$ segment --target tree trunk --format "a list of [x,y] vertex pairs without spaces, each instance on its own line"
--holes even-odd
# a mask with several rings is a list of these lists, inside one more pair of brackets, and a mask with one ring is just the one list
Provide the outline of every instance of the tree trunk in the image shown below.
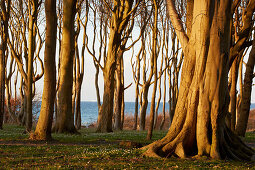
[[[97,132],[112,132],[112,123],[113,109],[114,87],[114,78],[115,66],[115,62],[112,61],[110,68],[105,68],[104,73],[104,86],[103,103],[100,108],[98,118],[98,123]],[[109,66],[108,63],[107,66]]]
[[231,74],[230,72],[231,77],[231,81],[230,96],[230,110],[229,110],[231,115],[230,128],[233,132],[235,131],[236,119],[236,105],[237,101],[236,94],[236,88],[238,72],[237,69],[238,71],[238,61],[237,63],[238,58],[236,58],[233,63],[231,67]]
[[28,50],[28,62],[27,75],[26,86],[25,90],[27,103],[26,114],[26,129],[29,133],[32,129],[32,111],[33,89],[33,64],[35,48],[35,38],[36,34],[35,25],[37,21],[38,5],[38,0],[34,0],[31,2],[31,8],[32,12],[33,13],[29,14],[29,24],[28,41],[29,45]]
[[81,107],[80,109],[81,101],[81,83],[79,80],[76,85],[77,86],[76,93],[76,99],[75,114],[75,126],[77,130],[81,129]]
[[141,109],[140,107],[140,123],[139,130],[141,131],[145,130],[146,117],[146,113],[148,104],[148,92],[150,85],[151,84],[148,83],[144,84],[142,96],[143,97]]
[[139,102],[138,104],[139,96],[139,89],[140,73],[140,52],[138,56],[137,54],[137,73],[136,80],[135,95],[135,106],[134,121],[134,125],[133,130],[137,130],[138,118],[138,108]]
[[112,123],[113,109],[114,87],[114,75],[116,68],[116,63],[118,59],[118,50],[120,49],[121,43],[123,39],[122,35],[124,31],[127,27],[131,15],[135,10],[132,11],[133,3],[133,1],[119,1],[113,0],[113,9],[115,9],[111,11],[112,16],[110,26],[110,30],[108,46],[107,56],[104,62],[103,72],[104,82],[104,86],[103,103],[101,107],[100,108],[98,116],[98,125],[97,132],[112,132]]
[[57,118],[55,126],[55,131],[59,133],[67,132],[68,133],[75,133],[77,132],[74,126],[74,116],[72,113],[72,94],[73,72],[73,58],[75,50],[74,45],[74,20],[76,12],[76,0],[64,0],[63,3],[63,31],[61,48],[60,71],[60,76],[58,94],[58,107]]
[[251,98],[252,84],[252,80],[254,77],[254,73],[253,73],[255,61],[255,42],[253,39],[253,44],[246,67],[244,82],[243,89],[243,93],[241,97],[240,115],[239,119],[236,120],[238,120],[236,126],[236,134],[240,136],[245,136],[248,120],[250,109]]
[[121,57],[120,55],[117,62],[116,73],[115,71],[116,82],[115,80],[116,88],[115,99],[116,99],[114,103],[114,108],[115,122],[114,128],[117,130],[121,130],[121,118],[122,98],[124,90],[123,91],[122,78],[122,68],[121,62],[123,55]]
[[[160,124],[160,130],[162,130],[165,122],[165,116],[166,118],[165,114],[165,110],[166,96],[166,74],[167,74],[165,70],[164,74],[164,78],[163,89],[163,105],[162,112],[163,116],[162,120]],[[167,59],[165,56],[165,64],[167,67]]]
[[34,135],[30,137],[37,140],[49,140],[52,138],[51,135],[51,131],[53,119],[54,107],[55,98],[56,90],[56,66],[55,62],[56,46],[57,23],[56,8],[56,0],[46,0],[45,3],[46,25],[46,38],[45,43],[44,62],[45,70],[44,79],[44,83],[42,99],[40,115],[38,121]]
[[98,117],[98,123],[97,132],[112,132],[112,123],[113,109],[114,89],[114,74],[116,69],[117,51],[118,47],[120,44],[120,35],[115,29],[117,28],[111,28],[107,54],[107,57],[104,69],[103,68],[104,86],[103,103],[100,107]]
[[182,26],[172,1],[168,0],[168,9],[171,20],[183,48],[185,57],[181,76],[181,80],[178,99],[172,124],[167,134],[164,138],[145,147],[148,150],[143,154],[153,157],[164,156],[168,157],[174,154],[182,158],[196,155],[197,157],[208,156],[214,159],[223,159],[227,158],[237,160],[249,160],[254,153],[252,149],[248,147],[235,135],[226,127],[225,120],[226,113],[228,112],[229,97],[228,90],[228,72],[230,41],[230,30],[231,8],[232,0],[209,1],[194,0],[194,6],[191,36],[188,38]]
[[1,1],[1,26],[0,31],[1,35],[0,40],[1,38],[0,47],[0,129],[4,128],[3,127],[3,123],[5,100],[5,66],[6,52],[7,46],[8,28],[8,24],[10,13],[10,8],[11,0],[7,0],[7,5],[4,3],[6,3],[5,1]]
[[[157,46],[158,48],[157,41],[157,37],[158,24],[157,26],[158,18],[158,4],[155,0],[153,1],[154,11],[154,24],[153,31],[152,42],[153,40],[152,50],[151,63],[153,66],[153,70],[154,80],[152,96],[151,100],[150,111],[150,120],[149,127],[147,135],[147,140],[151,140],[152,136],[153,127],[154,123],[155,113],[155,102],[157,87],[158,76],[157,69],[157,59],[158,53]],[[160,93],[160,98],[161,96],[161,91]]]
[[104,82],[104,86],[103,103],[100,108],[99,110],[98,119],[98,123],[97,132],[112,132],[112,120],[113,112],[114,86],[114,75],[116,68],[116,59],[118,46],[120,45],[120,36],[113,27],[111,30],[108,48],[107,57],[107,58],[103,72]]

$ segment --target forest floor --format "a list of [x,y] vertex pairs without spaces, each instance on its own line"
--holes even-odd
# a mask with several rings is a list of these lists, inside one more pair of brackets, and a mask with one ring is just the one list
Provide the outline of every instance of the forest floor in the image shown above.
[[[147,132],[145,131],[132,131],[130,130],[118,131],[111,133],[95,133],[95,128],[82,128],[79,135],[59,134],[53,134],[53,141],[48,142],[42,141],[32,141],[28,140],[28,134],[24,134],[24,127],[6,124],[0,132],[0,169],[27,169],[36,168],[71,169],[77,168],[82,169],[170,169],[174,168],[189,169],[205,168],[210,169],[222,168],[227,169],[255,169],[255,162],[240,162],[225,160],[221,161],[204,158],[200,160],[190,159],[180,159],[175,157],[167,158],[148,158],[142,156],[142,152],[139,148],[165,136],[168,131],[155,131],[153,134],[153,139],[149,141],[145,139]],[[248,132],[243,140],[248,144],[255,149],[255,131],[251,132]]]

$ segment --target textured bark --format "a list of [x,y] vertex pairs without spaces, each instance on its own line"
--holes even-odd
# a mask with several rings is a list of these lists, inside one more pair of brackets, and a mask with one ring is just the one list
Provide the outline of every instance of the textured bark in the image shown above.
[[252,81],[254,77],[254,73],[253,73],[255,62],[255,42],[253,39],[253,45],[247,62],[245,75],[243,89],[243,93],[241,97],[240,115],[236,125],[236,134],[240,136],[245,136],[248,120],[250,110],[251,98],[252,85]]
[[76,130],[74,126],[74,116],[72,113],[72,93],[73,71],[73,58],[75,50],[74,45],[74,22],[76,11],[76,0],[64,0],[63,3],[63,32],[61,46],[60,72],[60,76],[58,94],[58,107],[57,118],[54,130],[59,133],[65,133],[63,132],[72,133],[76,133]]
[[44,62],[45,67],[44,82],[42,100],[40,114],[37,125],[36,124],[36,129],[34,134],[32,134],[31,138],[38,140],[49,140],[53,137],[51,137],[52,122],[53,120],[54,106],[56,90],[56,66],[55,62],[56,46],[57,23],[56,8],[56,0],[46,0],[45,3],[46,25],[46,37],[45,41]]
[[144,154],[148,156],[155,157],[163,156],[168,157],[174,154],[182,158],[193,156],[199,157],[206,156],[216,159],[250,160],[252,155],[254,154],[254,150],[245,145],[242,141],[227,128],[225,122],[225,117],[228,110],[229,99],[228,90],[228,69],[230,42],[230,32],[231,8],[232,0],[209,1],[194,0],[193,21],[192,30],[189,38],[184,32],[172,1],[168,0],[168,7],[169,15],[183,49],[185,57],[182,72],[179,94],[174,118],[171,126],[167,134],[164,138],[145,147],[146,151]]

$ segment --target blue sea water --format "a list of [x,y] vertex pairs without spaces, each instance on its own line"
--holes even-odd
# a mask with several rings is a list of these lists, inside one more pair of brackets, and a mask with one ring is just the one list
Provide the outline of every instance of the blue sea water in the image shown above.
[[[82,121],[82,125],[87,126],[92,123],[97,121],[98,114],[98,110],[97,103],[95,102],[87,102],[83,101],[82,103],[81,101],[81,111]],[[135,103],[133,102],[125,102],[125,114],[132,114],[133,116],[135,109]],[[163,108],[163,103],[160,103],[158,113],[162,112]],[[148,113],[149,115],[150,103],[148,103],[147,111],[147,115]],[[165,110],[168,111],[169,107],[168,103],[166,103],[166,107]]]
[[[97,121],[98,113],[98,111],[97,102],[90,102],[82,101],[81,104],[81,113],[82,125],[84,126],[88,126],[88,125]],[[133,102],[125,102],[125,114],[131,114],[133,115],[135,108],[135,103]],[[159,109],[159,113],[162,112],[163,107],[163,103],[160,103]],[[255,109],[255,103],[252,103],[250,107],[250,109]],[[147,114],[149,114],[150,104],[149,102],[147,109]],[[169,109],[169,106],[167,102],[166,104],[166,111],[170,110]],[[40,104],[37,106],[39,106],[37,110],[38,115],[39,117]]]

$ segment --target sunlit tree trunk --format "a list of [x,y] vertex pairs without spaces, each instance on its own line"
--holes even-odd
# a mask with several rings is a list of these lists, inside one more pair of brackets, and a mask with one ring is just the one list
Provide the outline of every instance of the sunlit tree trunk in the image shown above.
[[76,11],[76,0],[64,0],[63,3],[63,31],[61,44],[61,48],[60,71],[60,75],[58,94],[58,107],[57,118],[55,126],[55,131],[59,133],[67,132],[70,133],[76,133],[76,130],[74,126],[74,116],[72,113],[72,93],[73,71],[73,58],[75,50],[74,45],[74,22]]
[[231,10],[232,0],[208,1],[194,0],[194,6],[192,23],[192,29],[189,38],[184,30],[181,22],[179,18],[172,0],[168,0],[168,9],[171,20],[184,51],[185,58],[182,71],[180,87],[178,99],[172,124],[166,136],[162,139],[147,146],[147,150],[144,155],[155,157],[162,156],[168,156],[175,154],[182,158],[190,156],[208,156],[214,159],[222,159],[226,158],[238,160],[249,160],[254,153],[252,149],[248,147],[235,135],[226,127],[225,120],[226,113],[228,112],[229,97],[228,90],[228,71],[230,44],[230,30]]
[[[125,30],[128,24],[130,17],[132,13],[131,11],[133,8],[133,1],[124,0],[118,1],[114,0],[113,3],[113,9],[110,9],[112,13],[111,12],[112,16],[110,26],[110,32],[109,37],[107,54],[103,69],[104,85],[103,101],[102,105],[99,110],[98,119],[98,123],[97,132],[112,132],[112,122],[113,110],[114,88],[114,75],[116,68],[116,64],[118,57],[118,51],[121,44],[122,36],[123,31]],[[111,8],[110,6],[107,8]]]
[[237,100],[236,95],[237,86],[238,66],[238,61],[237,63],[238,58],[236,58],[232,65],[230,72],[231,80],[231,86],[229,94],[230,92],[230,102],[229,109],[230,107],[229,111],[231,115],[230,125],[230,129],[234,132],[235,131],[236,119],[236,104]]
[[43,91],[41,107],[40,114],[37,125],[36,124],[36,129],[34,134],[32,134],[31,138],[38,140],[50,140],[51,138],[52,121],[53,121],[54,106],[56,90],[56,66],[55,62],[56,46],[57,23],[56,8],[56,0],[46,0],[45,3],[46,25],[46,33],[44,59],[45,70]]

